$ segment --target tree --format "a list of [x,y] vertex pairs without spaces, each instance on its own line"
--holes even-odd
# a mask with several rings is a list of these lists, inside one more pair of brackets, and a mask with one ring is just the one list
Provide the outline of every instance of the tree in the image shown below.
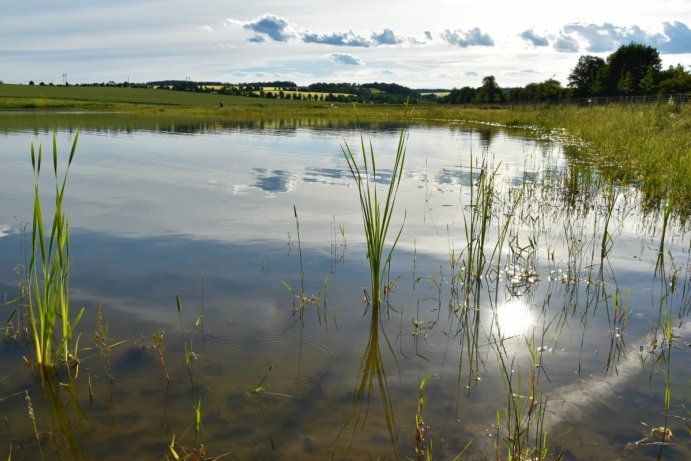
[[661,79],[659,86],[659,93],[663,94],[682,93],[686,93],[691,92],[691,73],[685,70],[681,63],[676,66],[671,66],[666,70],[662,72]]
[[440,98],[439,103],[455,104],[467,104],[472,102],[475,96],[476,90],[473,88],[467,86],[460,89],[453,88],[449,94]]
[[639,85],[641,89],[646,95],[651,93],[655,84],[655,77],[653,68],[650,65],[644,77],[640,80]]
[[658,52],[655,48],[640,44],[633,43],[619,47],[614,53],[607,57],[607,64],[606,91],[611,95],[616,94],[621,80],[627,78],[630,73],[631,87],[630,93],[637,94],[642,94],[644,90],[641,88],[640,83],[646,76],[647,72],[652,72],[654,82],[659,81],[659,76],[662,66],[662,62]]
[[29,85],[32,86],[34,86],[34,82],[32,79],[30,82],[29,80]]
[[604,59],[595,56],[587,55],[583,55],[579,59],[577,64],[571,72],[568,77],[569,82],[568,86],[574,89],[574,97],[584,97],[597,95],[602,87],[601,82],[603,70],[606,64]]
[[503,100],[503,96],[494,76],[490,75],[483,78],[481,87],[477,89],[475,97],[476,102],[487,103],[499,102]]
[[634,88],[633,82],[632,75],[630,71],[623,72],[623,70],[621,76],[617,84],[617,90],[627,96],[628,96],[633,92]]
[[537,102],[555,102],[561,98],[564,95],[565,91],[561,86],[560,82],[554,79],[549,79],[540,83],[531,83],[522,88],[515,88],[511,90],[510,96],[513,101],[526,100]]

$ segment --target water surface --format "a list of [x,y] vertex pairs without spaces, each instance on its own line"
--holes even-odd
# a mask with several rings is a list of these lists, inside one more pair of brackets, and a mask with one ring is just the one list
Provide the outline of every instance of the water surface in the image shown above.
[[[174,433],[181,450],[194,447],[194,403],[200,398],[203,430],[200,436],[209,456],[229,453],[230,459],[374,458],[414,457],[416,408],[421,380],[426,376],[424,419],[435,458],[449,459],[471,441],[467,458],[494,458],[497,438],[503,455],[505,428],[497,429],[497,414],[530,397],[531,382],[548,438],[550,457],[564,449],[568,459],[689,459],[689,309],[689,234],[673,217],[665,226],[662,212],[643,212],[636,189],[609,183],[573,155],[576,148],[549,136],[485,126],[408,126],[407,157],[392,224],[392,238],[403,228],[390,268],[386,300],[378,312],[366,305],[370,282],[359,200],[341,148],[360,149],[361,139],[377,153],[379,188],[387,182],[401,126],[299,120],[236,122],[223,120],[142,118],[130,120],[120,115],[10,115],[0,123],[0,293],[8,299],[15,298],[32,215],[33,189],[29,144],[41,145],[48,160],[54,125],[63,166],[77,126],[83,126],[68,182],[65,207],[72,227],[72,305],[87,307],[81,325],[81,362],[76,387],[43,390],[21,359],[33,353],[19,335],[2,343],[0,406],[6,422],[0,429],[0,456],[12,445],[12,459],[35,459],[39,450],[67,459],[163,458]],[[477,241],[477,185],[482,166],[494,179],[494,195],[484,247],[486,261],[479,278],[468,278],[469,242]],[[111,355],[113,382],[92,340],[99,303],[115,347]],[[173,382],[167,384],[151,337],[164,331],[164,354]],[[47,161],[41,184],[47,214],[53,189]],[[650,429],[666,425],[675,433],[671,442],[663,446]],[[28,414],[25,389],[34,405],[40,447]],[[16,302],[1,311],[17,327]],[[670,322],[676,337],[666,342],[660,325]],[[185,340],[197,358],[189,369],[185,362]],[[176,307],[176,294],[182,300],[182,325]],[[670,388],[670,408],[665,408],[665,389]]]

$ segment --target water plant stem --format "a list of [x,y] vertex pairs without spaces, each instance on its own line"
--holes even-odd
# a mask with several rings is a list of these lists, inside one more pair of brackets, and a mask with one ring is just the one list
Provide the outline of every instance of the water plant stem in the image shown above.
[[48,242],[46,240],[39,188],[39,181],[42,158],[42,146],[39,145],[37,156],[33,141],[31,145],[31,156],[34,179],[34,206],[32,232],[32,252],[29,267],[31,288],[29,298],[29,317],[36,355],[36,363],[42,371],[54,367],[53,348],[56,325],[59,319],[61,327],[61,335],[58,346],[66,363],[70,361],[69,343],[84,311],[83,307],[74,319],[70,316],[69,295],[70,252],[69,243],[69,223],[62,206],[68,172],[76,150],[79,133],[78,131],[73,141],[66,169],[61,182],[58,177],[58,155],[56,134],[53,135],[53,167],[55,179],[55,209]]
[[386,266],[390,263],[393,252],[402,232],[403,226],[399,231],[390,249],[386,260],[382,260],[386,239],[393,213],[396,197],[402,174],[405,161],[405,153],[406,131],[402,130],[400,134],[393,167],[387,190],[385,203],[382,207],[376,185],[377,177],[376,159],[374,149],[371,143],[368,150],[361,136],[361,147],[363,163],[359,166],[354,153],[346,142],[342,150],[351,174],[357,185],[367,245],[367,255],[370,267],[372,290],[371,302],[377,306],[381,303],[381,289]]

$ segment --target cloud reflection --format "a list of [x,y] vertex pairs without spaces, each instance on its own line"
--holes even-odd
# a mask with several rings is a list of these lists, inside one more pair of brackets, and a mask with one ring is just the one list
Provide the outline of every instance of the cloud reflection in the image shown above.
[[256,179],[254,186],[269,193],[283,193],[291,191],[295,188],[295,178],[292,172],[284,170],[268,170],[264,168],[254,168],[251,173]]

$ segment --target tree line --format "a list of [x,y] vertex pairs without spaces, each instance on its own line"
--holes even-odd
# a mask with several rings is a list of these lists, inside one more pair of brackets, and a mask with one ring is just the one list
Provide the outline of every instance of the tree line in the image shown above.
[[533,101],[554,102],[567,98],[611,97],[678,94],[691,92],[691,73],[680,64],[663,69],[659,52],[653,47],[635,43],[620,47],[605,59],[590,55],[582,55],[569,75],[567,87],[563,87],[559,81],[552,78],[540,83],[532,83],[523,87],[504,89],[500,88],[494,76],[485,76],[479,88],[466,87],[454,89],[446,96],[439,98],[439,102],[449,104],[492,103],[524,101]]
[[376,82],[364,84],[350,83],[333,83],[319,82],[304,86],[299,86],[291,81],[256,82],[233,84],[217,82],[197,82],[186,80],[162,80],[147,83],[148,87],[167,89],[178,91],[186,91],[274,99],[318,100],[322,101],[364,103],[393,103],[418,102],[422,97],[418,91],[393,83],[384,83]]

